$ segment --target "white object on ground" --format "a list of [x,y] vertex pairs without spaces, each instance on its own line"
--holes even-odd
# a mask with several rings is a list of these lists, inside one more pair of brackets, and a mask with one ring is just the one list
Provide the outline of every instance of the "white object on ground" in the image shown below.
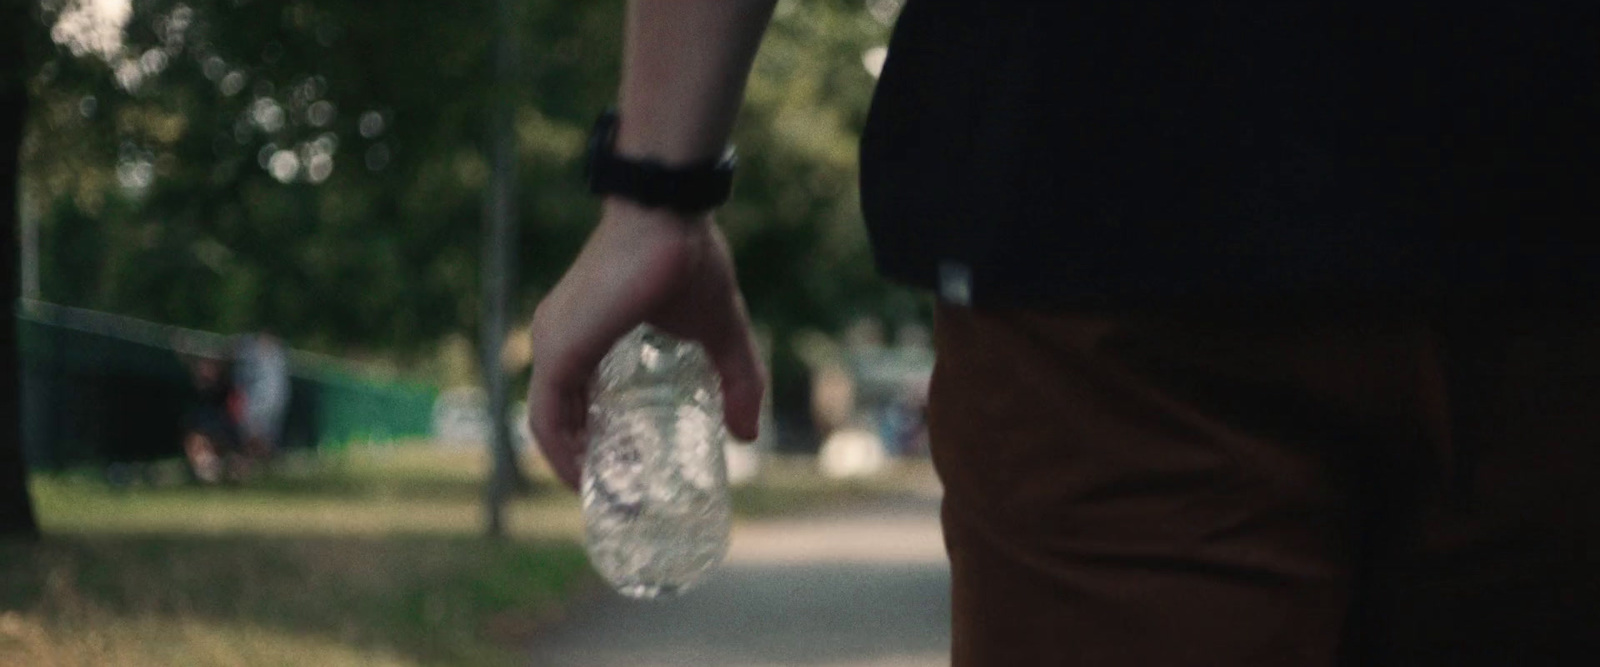
[[838,430],[829,436],[820,449],[818,456],[818,464],[823,476],[836,479],[873,476],[883,471],[888,465],[888,456],[880,437],[862,429],[848,428]]
[[457,386],[442,391],[436,399],[432,415],[432,428],[435,441],[443,443],[462,445],[480,445],[486,441],[489,430],[488,422],[487,401],[482,390],[471,386]]
[[728,472],[728,481],[731,486],[742,486],[754,480],[757,476],[761,467],[761,455],[756,446],[749,444],[735,443],[730,441],[725,447],[725,456]]

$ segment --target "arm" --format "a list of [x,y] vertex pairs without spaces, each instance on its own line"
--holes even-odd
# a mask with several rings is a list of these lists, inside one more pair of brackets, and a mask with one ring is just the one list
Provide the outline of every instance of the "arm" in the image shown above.
[[[726,423],[733,436],[754,439],[765,381],[726,242],[708,214],[690,218],[665,210],[644,208],[613,197],[603,203],[601,219],[573,265],[536,310],[531,330],[535,365],[529,392],[531,430],[556,473],[568,486],[578,486],[588,400],[587,386],[599,360],[618,338],[645,321],[675,336],[701,342],[721,375]],[[693,163],[722,153],[742,99],[749,68],[776,0],[632,0],[629,7],[616,151],[624,156],[655,159],[670,164]]]

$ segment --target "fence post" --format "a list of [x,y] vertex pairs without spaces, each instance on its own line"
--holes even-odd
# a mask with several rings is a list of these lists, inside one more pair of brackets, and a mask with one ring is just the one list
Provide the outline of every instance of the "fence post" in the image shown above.
[[0,12],[0,24],[6,27],[0,38],[0,219],[4,220],[4,232],[0,232],[0,390],[0,536],[37,536],[38,530],[27,486],[27,477],[22,445],[20,388],[21,384],[17,314],[20,273],[18,263],[18,200],[20,148],[26,115],[27,96],[25,86],[27,71],[24,46],[27,28],[37,26],[22,3],[5,3]]

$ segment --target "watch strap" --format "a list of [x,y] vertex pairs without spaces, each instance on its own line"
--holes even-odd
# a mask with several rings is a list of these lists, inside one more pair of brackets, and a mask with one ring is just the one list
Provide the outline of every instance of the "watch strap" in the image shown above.
[[733,172],[737,160],[731,149],[718,160],[683,166],[668,166],[656,160],[623,158],[614,152],[617,123],[615,112],[606,112],[597,122],[592,136],[587,167],[587,178],[590,192],[598,196],[619,196],[644,206],[654,208],[665,208],[684,214],[697,214],[713,209],[727,201],[731,194]]

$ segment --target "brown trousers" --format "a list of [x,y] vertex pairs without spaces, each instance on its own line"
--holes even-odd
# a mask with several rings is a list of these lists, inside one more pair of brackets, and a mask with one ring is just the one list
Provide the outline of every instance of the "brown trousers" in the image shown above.
[[1408,313],[1094,315],[940,308],[931,407],[933,454],[946,490],[943,518],[953,577],[954,666],[1464,666],[1600,665],[1600,315],[1499,310],[1423,315]]

